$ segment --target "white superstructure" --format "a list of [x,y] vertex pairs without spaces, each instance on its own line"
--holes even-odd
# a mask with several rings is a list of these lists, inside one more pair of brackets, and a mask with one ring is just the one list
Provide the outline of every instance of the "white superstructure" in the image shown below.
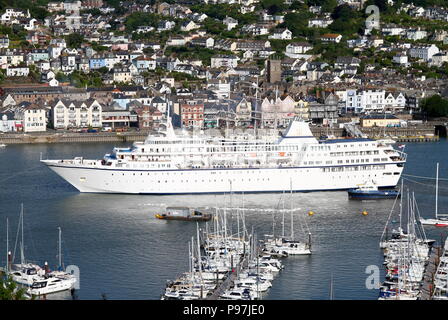
[[131,148],[115,148],[101,160],[87,160],[80,157],[68,160],[41,160],[49,167],[81,192],[152,194],[179,194],[241,192],[277,192],[286,190],[303,191],[338,190],[353,188],[367,180],[373,180],[378,187],[395,187],[400,177],[407,155],[392,148],[392,146],[368,139],[338,139],[319,142],[312,134],[308,124],[300,120],[294,119],[284,134],[276,140],[239,138],[234,139],[176,136],[169,120],[166,132],[160,136],[148,136],[145,142],[135,142]]

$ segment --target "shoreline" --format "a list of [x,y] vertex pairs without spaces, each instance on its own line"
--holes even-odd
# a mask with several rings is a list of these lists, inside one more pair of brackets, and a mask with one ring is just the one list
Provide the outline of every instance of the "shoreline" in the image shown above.
[[[12,145],[13,144],[32,144],[73,143],[121,142],[127,142],[144,141],[150,132],[146,131],[133,131],[129,132],[102,132],[88,133],[66,132],[59,132],[19,133],[6,133],[0,134],[0,144]],[[370,138],[375,139],[382,139],[386,137],[390,137],[397,142],[432,142],[439,141],[440,137],[435,134],[435,127],[421,126],[423,127],[395,128],[383,128],[377,127],[365,128],[361,128],[361,131]],[[311,131],[316,138],[329,135],[333,135],[339,138],[347,138],[345,130],[341,128],[311,127]],[[223,136],[223,132],[218,129],[206,129],[202,130],[212,136]],[[232,131],[233,133],[242,132],[253,132],[253,129],[237,129]],[[258,132],[275,133],[275,129],[258,129]]]

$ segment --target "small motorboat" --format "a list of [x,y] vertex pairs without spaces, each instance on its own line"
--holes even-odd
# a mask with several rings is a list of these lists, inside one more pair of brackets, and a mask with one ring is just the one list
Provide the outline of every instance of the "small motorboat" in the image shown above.
[[396,198],[400,196],[400,191],[393,189],[383,189],[379,190],[377,186],[373,182],[363,184],[358,186],[358,188],[350,189],[348,191],[349,199],[363,200],[382,199],[392,199]]
[[186,207],[167,207],[165,213],[156,214],[155,217],[159,219],[166,220],[171,220],[192,221],[208,221],[212,218],[212,214],[203,212],[192,208]]
[[4,148],[8,145],[5,144],[0,144],[0,148]]

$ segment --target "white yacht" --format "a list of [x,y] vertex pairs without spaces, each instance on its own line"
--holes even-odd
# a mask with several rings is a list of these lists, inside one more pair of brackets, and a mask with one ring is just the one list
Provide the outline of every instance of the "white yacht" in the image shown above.
[[243,137],[228,139],[220,137],[213,137],[176,135],[169,119],[165,133],[158,135],[151,135],[143,142],[136,142],[130,148],[115,148],[101,160],[89,160],[79,157],[73,159],[41,160],[46,165],[81,192],[108,193],[156,194],[185,194],[241,192],[280,192],[285,190],[300,191],[343,190],[353,188],[369,179],[375,179],[379,187],[395,187],[401,175],[406,159],[406,154],[394,149],[391,145],[383,144],[367,138],[345,139],[336,139],[319,141],[313,136],[308,123],[298,119],[293,119],[284,134],[276,140]]
[[42,295],[50,294],[58,292],[67,290],[71,290],[74,286],[76,282],[76,277],[72,276],[62,272],[59,276],[57,273],[51,273],[38,278],[31,285],[27,291],[28,294],[37,296]]

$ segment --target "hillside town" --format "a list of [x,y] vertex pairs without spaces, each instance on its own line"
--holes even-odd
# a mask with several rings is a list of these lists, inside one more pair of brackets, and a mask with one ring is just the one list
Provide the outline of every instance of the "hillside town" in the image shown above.
[[[0,132],[25,133],[65,130],[91,132],[103,131],[158,130],[169,115],[177,128],[285,128],[293,117],[299,117],[320,126],[332,127],[344,121],[359,123],[363,126],[406,126],[406,121],[448,116],[448,7],[438,0],[226,0],[126,1],[114,0],[44,1],[28,2],[1,1],[0,10]],[[371,24],[366,8],[373,4],[380,10],[378,25]]]

